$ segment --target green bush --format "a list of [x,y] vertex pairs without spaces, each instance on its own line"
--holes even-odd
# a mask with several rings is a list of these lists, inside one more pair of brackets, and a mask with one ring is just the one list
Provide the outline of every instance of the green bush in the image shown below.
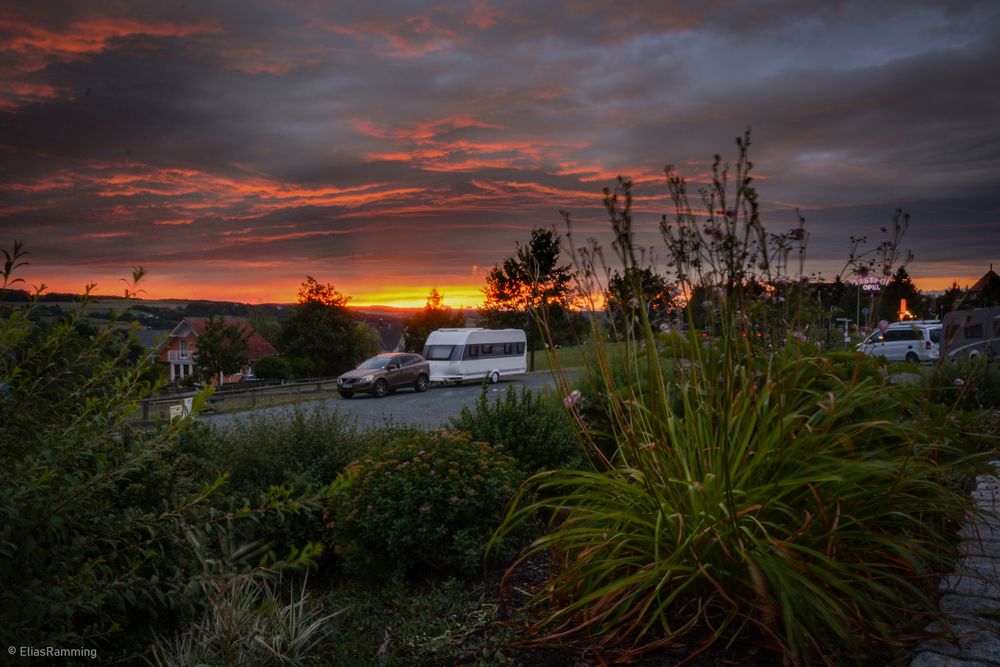
[[293,378],[293,371],[292,366],[287,359],[280,357],[265,357],[255,362],[253,369],[256,376],[262,379],[286,380]]
[[[181,419],[153,428],[136,427],[140,406],[156,389],[147,353],[135,354],[138,344],[132,335],[121,336],[114,316],[100,329],[85,325],[82,314],[92,299],[87,295],[76,310],[51,325],[37,326],[31,321],[37,298],[22,309],[0,309],[0,534],[0,643],[11,646],[95,647],[105,664],[134,658],[148,648],[153,631],[166,632],[209,604],[192,585],[208,559],[215,563],[213,575],[219,581],[246,567],[220,555],[220,544],[231,545],[226,527],[274,510],[294,509],[302,505],[277,502],[245,512],[219,512],[216,503],[225,479],[206,470],[200,457],[181,441],[190,434],[189,445],[205,442],[204,432],[192,433],[190,419]],[[11,272],[19,265],[20,243],[0,270],[0,295],[11,282]],[[306,548],[293,563],[266,561],[272,571],[286,564],[307,565],[315,551]],[[212,548],[194,550],[195,535]],[[138,268],[133,277],[136,282],[143,273]],[[195,398],[196,411],[205,396]]]
[[377,576],[393,573],[408,573],[427,568],[434,571],[470,574],[482,568],[485,545],[500,522],[508,502],[522,478],[513,458],[506,454],[503,447],[471,441],[468,435],[442,432],[413,433],[377,456],[368,456],[351,465],[337,483],[331,504],[330,539],[349,571]]
[[553,396],[538,395],[525,388],[518,391],[509,386],[503,398],[490,401],[485,385],[474,407],[463,407],[459,415],[450,419],[450,425],[453,430],[467,432],[475,439],[501,445],[516,459],[520,468],[529,473],[561,467],[579,467],[582,457],[573,422],[565,407]]
[[51,327],[35,328],[30,321],[31,308],[9,311],[0,318],[0,506],[0,641],[6,645],[95,646],[110,660],[113,650],[138,649],[152,626],[167,626],[191,601],[184,591],[196,564],[183,538],[185,528],[209,522],[208,501],[223,481],[206,477],[195,484],[180,483],[157,494],[139,484],[163,466],[188,423],[183,419],[158,429],[139,429],[129,426],[143,399],[150,397],[154,387],[145,383],[148,360],[130,361],[132,338],[123,338],[111,329],[115,321],[85,337],[79,335],[82,307],[89,303],[86,298],[79,309]]
[[1000,408],[1000,366],[981,358],[965,358],[955,361],[945,361],[936,368],[932,380],[932,397],[938,402],[964,410],[991,409]]

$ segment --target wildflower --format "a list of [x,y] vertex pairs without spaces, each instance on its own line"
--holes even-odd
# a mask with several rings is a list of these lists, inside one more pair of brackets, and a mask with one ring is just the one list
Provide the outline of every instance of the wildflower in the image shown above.
[[422,449],[418,451],[416,455],[418,456],[422,456],[426,453],[424,449],[423,451]]
[[425,513],[423,514],[429,513],[431,509],[429,504],[424,504],[419,507],[420,514],[421,513]]
[[637,308],[639,306],[639,302],[637,298],[634,297],[630,299],[628,303],[629,307],[633,308]]
[[724,236],[722,230],[717,226],[707,226],[705,230],[706,234],[715,242],[721,242]]
[[670,326],[666,323],[660,323],[659,328],[660,332],[666,333],[670,332]]
[[787,282],[786,278],[780,276],[774,280],[774,284],[778,287],[782,287],[786,285],[788,283]]
[[955,387],[963,387],[965,383],[963,379],[961,378],[956,378],[953,383]]
[[722,298],[726,296],[726,292],[724,288],[720,287],[716,287],[714,290],[714,293],[717,297]]
[[711,301],[706,300],[702,302],[701,303],[701,307],[706,310],[710,309],[713,305]]
[[429,475],[433,477],[434,476],[436,476],[436,470],[432,469],[431,471],[430,469]]
[[866,266],[861,266],[857,268],[856,273],[860,278],[866,278],[869,274],[869,268]]
[[796,241],[801,241],[805,239],[805,231],[803,227],[797,227],[792,230],[791,234],[791,238]]
[[796,331],[791,334],[792,338],[798,341],[803,343],[807,342],[808,338],[802,331]]
[[373,506],[372,504],[368,504],[366,510],[368,512],[372,512],[373,510]]
[[576,406],[582,399],[582,393],[578,390],[574,390],[564,398],[564,405],[568,408],[572,408]]

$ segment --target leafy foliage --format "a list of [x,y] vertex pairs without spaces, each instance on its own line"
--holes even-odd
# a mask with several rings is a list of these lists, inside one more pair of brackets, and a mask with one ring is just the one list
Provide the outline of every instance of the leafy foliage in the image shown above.
[[[575,319],[571,312],[574,301],[570,266],[559,264],[561,237],[551,230],[534,229],[528,245],[518,246],[514,255],[506,257],[501,265],[493,266],[487,274],[483,308],[479,310],[489,328],[520,328],[526,330],[530,353],[529,370],[534,370],[534,350],[540,349],[544,343],[562,344],[575,339],[574,325]],[[539,320],[546,323],[548,340],[543,341],[537,333],[536,324]]]
[[[0,638],[7,644],[104,646],[111,641],[127,642],[128,633],[166,619],[186,600],[182,593],[192,566],[180,538],[185,525],[206,522],[205,504],[223,482],[221,478],[190,489],[181,496],[135,494],[133,486],[163,458],[187,424],[183,420],[155,430],[131,429],[129,419],[154,387],[144,382],[146,363],[130,361],[130,342],[112,331],[113,321],[86,338],[79,335],[80,310],[44,330],[30,326],[30,306],[9,312],[0,322],[0,457],[0,502],[5,518],[0,524]],[[89,287],[81,305],[90,301]]]
[[616,271],[609,280],[605,296],[607,314],[618,329],[624,329],[626,325],[630,326],[636,320],[634,312],[640,302],[632,296],[637,292],[642,294],[642,302],[647,309],[647,316],[655,325],[673,320],[680,305],[678,299],[679,293],[676,288],[666,277],[655,272],[649,267],[631,267],[623,272]]
[[581,465],[581,452],[573,422],[565,408],[551,396],[538,395],[523,387],[518,391],[509,386],[502,400],[489,401],[485,385],[474,407],[463,407],[459,415],[450,419],[450,425],[453,430],[469,433],[473,439],[503,446],[517,461],[518,467],[529,473],[561,467],[573,467]]
[[424,309],[403,319],[403,336],[405,343],[405,350],[411,352],[422,353],[426,341],[430,333],[438,329],[461,327],[465,327],[465,319],[463,314],[443,306],[443,298],[434,287],[427,298]]
[[499,524],[508,501],[523,477],[512,458],[501,447],[473,441],[466,435],[443,432],[414,433],[376,456],[367,456],[351,465],[337,483],[331,506],[330,539],[350,571],[381,578],[391,573],[409,573],[424,569],[440,572],[474,573],[482,567],[485,547],[493,531]]
[[248,364],[249,343],[252,332],[240,323],[226,322],[224,317],[209,316],[206,321],[204,330],[198,336],[196,349],[194,353],[194,361],[200,375],[206,382],[221,375],[228,375],[238,372]]
[[291,379],[293,375],[293,370],[291,365],[288,360],[282,357],[272,357],[263,357],[255,362],[253,367],[254,373],[257,377],[264,379],[284,380]]
[[299,288],[297,305],[294,314],[283,323],[279,345],[281,350],[290,357],[309,361],[308,369],[302,362],[298,362],[301,371],[296,375],[309,373],[324,376],[334,376],[352,368],[370,353],[370,345],[368,339],[350,317],[346,305],[350,298],[340,293],[331,284],[321,284],[309,275]]

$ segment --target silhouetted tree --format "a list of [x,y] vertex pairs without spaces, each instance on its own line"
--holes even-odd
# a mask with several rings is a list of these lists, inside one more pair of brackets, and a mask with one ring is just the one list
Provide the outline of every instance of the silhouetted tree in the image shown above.
[[354,367],[370,350],[367,336],[355,325],[346,307],[350,297],[342,294],[330,284],[320,283],[308,275],[298,291],[298,303],[292,316],[283,323],[279,344],[279,348],[289,359],[298,376],[306,372],[322,376],[337,375]]
[[406,351],[421,353],[430,333],[441,328],[464,327],[465,319],[463,314],[443,305],[443,296],[433,287],[422,310],[403,319],[403,331],[404,347]]
[[631,316],[639,305],[639,299],[636,295],[640,295],[650,321],[655,324],[666,320],[678,309],[679,305],[675,300],[677,293],[675,285],[664,276],[656,273],[650,268],[629,267],[623,272],[615,271],[608,283],[605,295],[607,314],[617,328],[631,321]]
[[517,245],[515,254],[505,258],[502,265],[496,265],[487,274],[484,305],[480,310],[487,326],[494,328],[520,328],[526,331],[530,353],[529,370],[534,370],[534,351],[542,346],[542,338],[538,334],[538,321],[543,321],[555,344],[572,340],[572,312],[571,271],[567,265],[559,266],[561,237],[552,230],[534,229],[526,246]]

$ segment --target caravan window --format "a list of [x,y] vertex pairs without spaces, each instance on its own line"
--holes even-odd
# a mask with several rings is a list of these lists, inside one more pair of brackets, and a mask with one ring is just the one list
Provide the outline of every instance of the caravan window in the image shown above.
[[513,353],[513,343],[504,343],[504,354],[507,355],[512,355]]
[[483,355],[493,355],[493,344],[487,343],[481,345],[481,350]]
[[478,357],[480,352],[480,346],[477,344],[473,345],[470,345],[468,349],[469,349],[469,357],[474,358]]
[[523,342],[519,342],[516,344],[517,354],[521,354],[524,353],[525,349],[525,345]]
[[966,326],[964,334],[964,339],[981,339],[983,336],[983,326],[981,322],[974,325],[970,324]]
[[426,347],[424,357],[429,360],[449,360],[455,346],[451,345],[431,345]]

